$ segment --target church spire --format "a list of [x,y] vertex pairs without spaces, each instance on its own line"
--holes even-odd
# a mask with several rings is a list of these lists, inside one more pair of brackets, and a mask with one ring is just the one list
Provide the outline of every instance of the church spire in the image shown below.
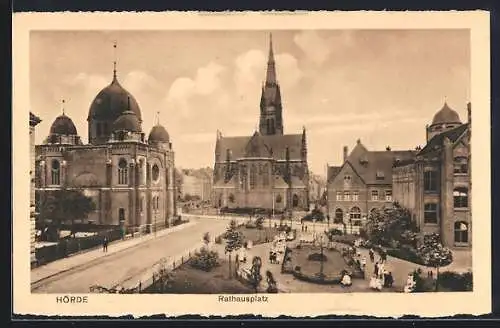
[[273,49],[272,38],[272,34],[270,34],[269,39],[269,51],[267,67],[266,81],[266,85],[273,85],[277,83],[276,79],[276,75],[275,62]]

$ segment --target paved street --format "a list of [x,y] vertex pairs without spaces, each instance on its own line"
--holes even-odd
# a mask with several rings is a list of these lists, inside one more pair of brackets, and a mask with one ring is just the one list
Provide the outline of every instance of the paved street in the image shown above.
[[[64,268],[64,261],[71,261],[75,262],[78,256],[87,256],[91,252],[54,262],[53,267],[56,263],[63,266],[60,270],[69,270],[58,274],[53,275],[32,284],[32,292],[37,293],[89,293],[89,287],[95,284],[106,287],[112,287],[150,268],[162,258],[175,257],[189,249],[195,244],[201,241],[204,233],[208,232],[212,235],[224,231],[228,224],[228,220],[205,219],[196,219],[192,217],[190,219],[194,224],[173,232],[147,240],[141,243],[117,252],[112,253],[113,244],[110,244],[108,255],[100,250],[91,251],[100,254],[99,258],[91,260],[71,270],[70,264]],[[32,271],[32,276],[36,276],[36,270],[43,269],[42,267]]]

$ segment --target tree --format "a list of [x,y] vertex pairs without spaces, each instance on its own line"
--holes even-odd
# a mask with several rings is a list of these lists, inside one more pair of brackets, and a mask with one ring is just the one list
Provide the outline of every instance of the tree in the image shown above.
[[424,263],[425,265],[435,267],[436,269],[436,292],[438,288],[439,274],[439,268],[452,262],[453,256],[451,250],[441,244],[440,239],[440,235],[436,233],[424,235],[422,244],[417,248],[417,253]]
[[225,253],[229,255],[229,278],[232,278],[231,265],[231,256],[232,252],[237,250],[241,248],[243,243],[243,236],[241,232],[237,230],[237,225],[234,219],[230,221],[230,223],[225,234],[224,239],[226,239]]
[[256,294],[258,290],[258,287],[262,279],[261,273],[262,261],[260,257],[256,256],[254,256],[252,261],[251,274],[251,283],[254,287]]
[[390,207],[384,207],[371,211],[367,219],[365,230],[371,242],[388,247],[397,248],[403,245],[408,245],[414,248],[416,247],[418,230],[415,224],[412,220],[410,211],[402,207],[397,203],[395,203]]
[[[83,219],[87,217],[89,213],[95,210],[95,204],[91,198],[84,195],[81,191],[75,190],[64,190],[56,190],[48,192],[45,197],[41,197],[39,206],[40,212],[40,217],[42,220],[50,219],[53,225],[59,229],[62,224],[68,221],[70,221],[73,227],[75,219]],[[72,231],[73,237],[74,235],[74,231]]]

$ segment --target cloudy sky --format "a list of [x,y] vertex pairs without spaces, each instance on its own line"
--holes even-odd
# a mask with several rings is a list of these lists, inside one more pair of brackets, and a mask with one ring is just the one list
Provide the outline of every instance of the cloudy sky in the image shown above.
[[269,32],[272,32],[278,80],[281,85],[285,133],[300,133],[303,125],[308,132],[309,167],[316,174],[324,174],[326,164],[340,164],[343,144],[352,149],[359,137],[368,149],[384,149],[388,144],[394,149],[411,149],[425,142],[425,127],[445,101],[458,112],[462,120],[466,120],[466,104],[470,96],[470,61],[469,34],[467,30],[345,30],[288,31],[244,31],[32,32],[30,46],[30,85],[31,109],[44,120],[37,128],[36,142],[41,143],[48,133],[51,123],[61,112],[61,98],[66,100],[65,111],[73,119],[80,135],[87,142],[87,116],[89,107],[96,94],[111,82],[114,56],[113,41],[117,40],[118,76],[121,83],[138,101],[143,117],[143,129],[147,134],[155,122],[156,112],[160,112],[160,121],[168,130],[175,150],[177,166],[195,168],[213,165],[216,133],[218,128],[226,136],[252,134],[258,122],[261,84],[265,77]]

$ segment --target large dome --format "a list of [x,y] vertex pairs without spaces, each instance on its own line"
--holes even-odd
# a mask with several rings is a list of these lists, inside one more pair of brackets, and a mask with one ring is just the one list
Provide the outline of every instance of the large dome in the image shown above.
[[157,123],[152,129],[149,135],[148,140],[150,142],[169,142],[169,135],[165,128],[161,125]]
[[445,102],[443,106],[434,116],[432,123],[433,125],[438,124],[457,123],[461,123],[458,113],[449,107],[447,103]]
[[[92,103],[89,111],[88,120],[93,119],[111,121],[116,120],[121,114],[129,109],[135,113],[139,121],[142,121],[141,112],[138,104],[134,97],[129,92],[123,88],[114,76],[112,83],[108,86],[100,91],[95,98]],[[130,99],[130,109],[128,106],[128,99]]]
[[119,131],[140,132],[142,131],[140,123],[135,112],[127,110],[127,111],[123,112],[115,121],[113,124],[112,128],[113,132]]
[[58,116],[53,123],[50,129],[50,133],[51,135],[55,134],[60,135],[77,135],[77,130],[73,122],[69,117],[64,114],[63,114],[59,116]]

